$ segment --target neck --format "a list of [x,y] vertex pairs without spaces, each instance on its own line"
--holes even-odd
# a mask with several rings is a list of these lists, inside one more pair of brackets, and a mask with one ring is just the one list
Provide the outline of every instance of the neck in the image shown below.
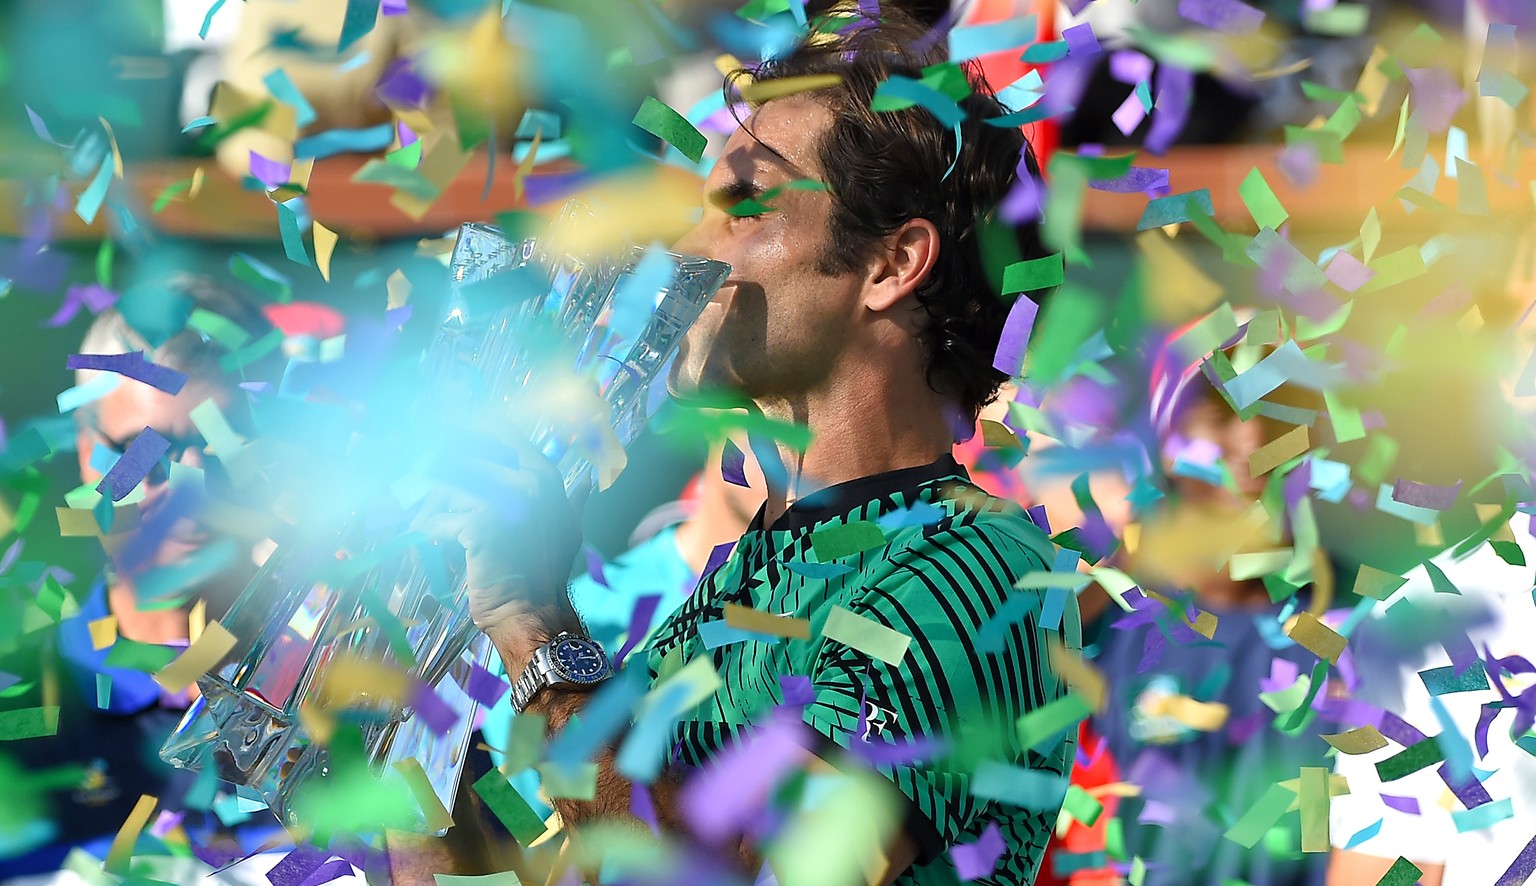
[[116,619],[117,633],[124,638],[138,642],[160,644],[188,640],[188,619],[186,610],[180,607],[161,610],[142,610],[137,608],[137,598],[135,589],[131,583],[120,581],[109,586],[108,595],[109,610]]
[[811,444],[804,454],[781,444],[754,443],[754,450],[764,470],[768,488],[763,526],[771,526],[795,501],[822,488],[881,473],[928,464],[953,450],[953,437],[944,418],[945,401],[920,378],[888,377],[872,381],[866,377],[836,381],[823,390],[801,398],[754,400],[755,406],[769,418],[808,426],[812,433]]

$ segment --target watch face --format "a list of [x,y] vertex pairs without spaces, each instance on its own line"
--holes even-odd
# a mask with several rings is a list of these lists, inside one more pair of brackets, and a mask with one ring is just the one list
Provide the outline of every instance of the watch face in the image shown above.
[[562,677],[569,681],[577,683],[594,683],[609,675],[611,668],[606,654],[596,643],[580,638],[567,638],[557,643],[550,651],[550,658]]

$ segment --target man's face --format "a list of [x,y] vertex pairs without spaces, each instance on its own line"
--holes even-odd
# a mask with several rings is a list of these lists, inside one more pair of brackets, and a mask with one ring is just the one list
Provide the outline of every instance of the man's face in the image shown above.
[[[77,431],[77,446],[82,482],[94,486],[104,475],[90,465],[92,451],[98,444],[119,453],[148,426],[172,443],[168,455],[173,460],[196,468],[203,464],[202,439],[190,417],[191,409],[211,397],[226,411],[232,399],[227,389],[203,381],[191,380],[174,396],[142,383],[124,378],[116,388],[93,404],[93,418]],[[164,565],[182,559],[204,543],[204,533],[191,519],[180,519],[168,532],[154,556],[154,565]],[[145,480],[141,511],[145,520],[152,519],[156,511],[167,502],[171,491],[166,473],[156,468]]]
[[725,208],[797,180],[825,181],[817,156],[817,145],[832,123],[832,115],[821,103],[799,95],[765,103],[730,137],[723,155],[706,180],[703,214],[700,223],[673,246],[675,251],[730,263],[733,272],[685,338],[668,383],[673,395],[685,400],[701,392],[732,391],[755,399],[792,398],[818,388],[844,354],[848,330],[858,316],[862,274],[856,271],[832,277],[817,270],[817,261],[828,243],[831,196],[822,190],[785,188],[767,202],[774,209],[758,216],[734,217]]

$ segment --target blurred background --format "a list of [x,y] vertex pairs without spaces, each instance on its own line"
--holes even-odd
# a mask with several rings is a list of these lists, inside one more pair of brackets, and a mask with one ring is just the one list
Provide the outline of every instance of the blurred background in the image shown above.
[[[1404,576],[1459,542],[1530,541],[1500,534],[1529,514],[1529,305],[1536,296],[1529,40],[1536,7],[1518,0],[974,1],[900,4],[944,29],[1013,21],[1029,36],[980,54],[979,63],[1010,106],[1038,111],[1024,126],[1041,155],[1046,181],[1011,220],[1044,210],[1054,246],[1068,254],[1067,283],[1043,312],[1024,378],[962,450],[982,485],[1027,507],[1043,505],[1059,542],[1082,549],[1085,560],[1194,605],[1170,620],[1110,599],[1103,580],[1082,592],[1090,632],[1084,657],[1108,681],[1107,701],[1085,730],[1079,768],[1085,802],[1063,825],[1051,876],[1062,882],[1322,884],[1330,854],[1371,826],[1371,812],[1319,847],[1306,814],[1274,815],[1245,846],[1229,830],[1289,776],[1335,766],[1320,714],[1341,733],[1359,724],[1325,702],[1350,696],[1342,670],[1285,702],[1318,658],[1288,639],[1300,611],[1337,627],[1371,608],[1374,575]],[[0,737],[35,743],[25,712],[49,706],[48,629],[83,604],[105,562],[101,533],[60,527],[66,494],[82,482],[78,414],[92,399],[68,365],[96,317],[191,274],[259,305],[324,305],[326,321],[269,319],[281,334],[247,359],[246,385],[286,385],[296,363],[334,364],[310,398],[342,402],[372,343],[396,362],[420,352],[441,322],[454,230],[472,220],[516,230],[576,193],[598,192],[633,240],[665,242],[686,228],[702,176],[734,124],[720,90],[723,54],[746,61],[774,51],[829,3],[691,0],[304,0],[7,0],[0,7],[0,528],[6,613],[0,620]],[[667,411],[629,450],[630,469],[587,506],[588,563],[608,563],[599,602],[619,643],[635,599],[662,583],[673,606],[709,552],[757,509],[750,488],[719,483],[721,443]],[[0,740],[0,779],[32,799],[0,815],[0,880],[60,866],[70,845],[104,848],[118,827],[91,834],[44,824],[70,814],[59,787],[29,783]],[[1239,409],[1225,383],[1296,340],[1328,373],[1320,383],[1292,364]],[[631,122],[647,97],[659,97],[708,139],[694,160]],[[1267,499],[1283,525],[1238,568],[1215,554],[1247,508]],[[666,529],[679,544],[661,563],[622,557]],[[66,706],[59,726],[89,769],[91,740]],[[1375,883],[1400,852],[1380,850],[1381,866],[1331,881]],[[1399,491],[1401,482],[1450,492],[1442,507]],[[1284,470],[1250,477],[1249,459],[1262,449]],[[1533,833],[1526,806],[1514,806],[1504,827]],[[127,791],[108,802],[120,822],[134,803]],[[1311,430],[1298,448],[1275,442],[1301,425]],[[1203,634],[1199,611],[1229,615]],[[67,601],[38,603],[53,580]],[[1132,171],[1103,161],[1135,151]],[[1422,840],[1456,840],[1459,824]]]

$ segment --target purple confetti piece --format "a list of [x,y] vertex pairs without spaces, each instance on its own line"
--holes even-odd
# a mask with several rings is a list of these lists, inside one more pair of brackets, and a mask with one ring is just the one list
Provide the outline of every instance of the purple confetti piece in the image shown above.
[[728,438],[724,443],[721,459],[721,475],[726,482],[744,488],[751,488],[745,476],[745,454]]
[[425,721],[429,729],[438,735],[443,735],[453,727],[459,718],[458,713],[436,693],[432,687],[421,681],[415,681],[410,701],[412,710]]
[[1159,800],[1148,799],[1137,819],[1139,823],[1159,825],[1165,827],[1172,827],[1180,820],[1180,812],[1169,803]]
[[1430,68],[1406,69],[1406,74],[1411,86],[1413,99],[1411,119],[1431,133],[1445,132],[1467,97],[1454,78],[1445,69],[1434,67]]
[[380,11],[383,16],[396,16],[408,14],[409,10],[407,0],[382,0]]
[[1156,105],[1157,109],[1144,142],[1146,149],[1157,155],[1164,154],[1182,131],[1188,118],[1194,81],[1193,71],[1169,65],[1164,65],[1157,70]]
[[1032,506],[1026,510],[1026,516],[1039,528],[1049,536],[1052,532],[1044,504]]
[[908,766],[940,758],[947,747],[942,739],[930,736],[919,736],[911,739],[894,742],[872,740],[852,743],[852,750],[860,757],[873,766]]
[[1346,291],[1353,293],[1375,276],[1376,272],[1365,265],[1351,253],[1341,250],[1332,257],[1325,270],[1326,278]]
[[1237,0],[1180,0],[1177,10],[1179,15],[1190,21],[1224,33],[1235,34],[1245,34],[1257,30],[1266,18],[1265,13]]
[[647,825],[655,835],[660,835],[660,830],[650,793],[646,785],[638,780],[633,780],[631,786],[630,813],[636,818]]
[[1124,176],[1114,179],[1089,181],[1089,187],[1096,190],[1117,193],[1147,193],[1166,190],[1170,184],[1169,169],[1163,168],[1131,167]]
[[1496,882],[1494,886],[1518,886],[1525,883],[1536,871],[1536,837],[1533,837],[1526,845]]
[[805,730],[804,722],[777,717],[762,729],[726,749],[705,769],[690,780],[684,788],[682,805],[698,836],[708,843],[717,844],[734,834],[755,817],[774,786],[804,761],[807,747],[800,740]]
[[58,142],[51,134],[42,118],[28,106],[23,105],[34,132],[38,138],[54,146],[67,148],[72,146]]
[[473,699],[488,708],[494,707],[510,687],[506,680],[476,663],[471,663],[471,671],[465,686],[465,693]]
[[1448,761],[1440,766],[1437,771],[1443,781],[1467,810],[1493,802],[1491,797],[1482,783],[1473,775],[1469,773],[1463,778],[1459,778],[1452,772],[1452,764]]
[[1270,722],[1270,712],[1266,710],[1257,710],[1246,716],[1233,719],[1229,724],[1226,731],[1228,741],[1230,745],[1235,746],[1246,744],[1262,729]]
[[1129,136],[1140,124],[1147,114],[1146,110],[1138,96],[1133,91],[1111,116],[1112,121],[1123,135]]
[[789,706],[803,707],[814,703],[815,696],[811,677],[803,675],[786,674],[779,676],[779,682],[784,705]]
[[586,562],[587,575],[597,584],[605,588],[610,588],[604,569],[603,557],[591,547],[583,546],[583,552]]
[[960,880],[969,881],[992,874],[1006,848],[997,823],[992,821],[974,843],[966,844],[957,844],[950,849],[950,856]]
[[346,860],[337,858],[324,863],[303,881],[302,886],[321,886],[353,873],[353,865]]
[[1388,807],[1407,814],[1420,815],[1420,807],[1417,799],[1412,797],[1382,794],[1380,796],[1384,804]]
[[173,812],[169,810],[162,809],[150,829],[151,835],[163,840],[168,833],[180,824],[185,817],[185,812]]
[[1133,86],[1148,78],[1153,73],[1154,65],[1152,59],[1139,51],[1124,49],[1112,53],[1110,61],[1110,71],[1113,78],[1122,83]]
[[1019,177],[1006,196],[999,208],[999,215],[1006,222],[1017,225],[1037,220],[1041,216],[1044,199],[1044,188],[1040,181],[1031,174],[1024,172]]
[[1040,307],[1026,296],[1021,295],[1016,298],[1008,314],[993,361],[993,368],[1010,376],[1018,375],[1022,370],[1023,361]]
[[98,484],[97,491],[109,496],[113,502],[121,501],[140,483],[170,447],[169,442],[153,429],[146,427],[135,438],[128,448]]
[[639,643],[649,631],[661,599],[661,594],[646,594],[637,599],[631,613],[626,639],[614,659],[614,667],[620,667],[627,656]]
[[1426,735],[1391,711],[1383,711],[1380,722],[1376,725],[1383,736],[1405,747],[1410,747],[1426,739]]
[[1283,149],[1278,157],[1277,164],[1282,172],[1295,187],[1309,187],[1314,183],[1320,160],[1317,149],[1313,144],[1303,142],[1290,145]]
[[1069,55],[1080,56],[1099,54],[1102,50],[1089,22],[1084,22],[1062,30],[1061,36],[1068,46]]
[[[24,547],[24,540],[18,537],[6,550],[5,554],[0,557],[0,575],[8,573],[19,557]],[[3,430],[3,422],[0,422],[0,430]],[[4,447],[0,445],[0,452],[4,451]],[[0,440],[3,440],[3,434],[0,434]]]
[[390,309],[386,311],[385,320],[386,324],[389,328],[397,330],[401,328],[411,319],[413,312],[413,306],[409,305],[405,305],[398,308]]
[[142,351],[135,351],[130,353],[114,355],[74,354],[67,357],[66,368],[72,370],[88,369],[115,373],[144,383],[170,394],[177,394],[184,386],[188,379],[186,373],[150,362],[145,357]]
[[96,283],[81,285],[73,285],[68,288],[57,312],[43,324],[55,328],[65,325],[72,320],[82,306],[86,307],[94,314],[98,314],[115,303],[117,299],[116,295]]
[[[420,107],[426,104],[432,93],[431,86],[419,75],[411,61],[407,59],[396,59],[390,63],[381,76],[375,90],[377,97],[387,104],[406,107]],[[415,135],[408,127],[400,132],[401,147],[405,147],[417,140]]]
[[1393,500],[1416,507],[1440,511],[1447,510],[1453,505],[1462,485],[1460,480],[1450,486],[1436,486],[1398,478],[1395,482],[1392,494]]
[[249,167],[251,176],[271,189],[276,189],[288,183],[291,175],[291,164],[282,163],[265,157],[256,151],[251,150]]
[[273,886],[301,886],[330,856],[329,852],[311,845],[299,845],[269,870],[266,876]]
[[701,578],[710,574],[726,562],[735,546],[736,542],[728,542],[716,546],[712,549],[701,574]]
[[1502,702],[1490,702],[1482,705],[1474,735],[1477,752],[1480,759],[1487,757],[1489,753],[1488,736],[1491,726],[1501,711],[1507,709]]

